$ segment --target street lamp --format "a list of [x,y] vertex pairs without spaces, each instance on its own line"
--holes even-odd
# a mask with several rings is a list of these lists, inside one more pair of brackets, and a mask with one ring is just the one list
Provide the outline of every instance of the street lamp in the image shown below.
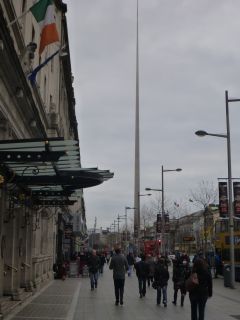
[[[147,187],[147,188],[144,189],[147,191],[155,191],[162,192],[162,189],[156,189]],[[158,216],[157,214],[156,229],[156,241],[157,241],[158,227],[159,229],[158,224]],[[158,250],[159,252],[159,248],[158,246]],[[159,214],[160,216],[160,213]]]
[[164,199],[164,172],[172,172],[174,171],[179,172],[183,170],[181,168],[173,169],[164,169],[162,165],[161,169],[162,185],[162,189],[156,189],[146,188],[145,190],[161,191],[162,193],[162,229],[161,244],[163,253],[165,256],[165,243],[164,239],[165,231],[165,221]]
[[228,96],[228,91],[225,91],[225,95],[226,115],[226,134],[219,134],[207,133],[206,131],[200,130],[195,132],[195,134],[201,137],[206,136],[206,135],[219,137],[226,138],[227,140],[227,150],[228,172],[228,201],[229,215],[230,247],[230,251],[231,277],[230,281],[231,283],[229,287],[234,288],[235,276],[235,272],[234,239],[234,219],[233,215],[232,196],[232,179],[231,158],[231,146],[230,131],[229,110],[229,102],[235,102],[240,101],[240,99],[229,99]]
[[181,172],[182,170],[181,168],[173,169],[164,169],[162,165],[162,171],[161,169],[162,177],[162,240],[163,254],[165,255],[165,223],[165,217],[164,200],[164,172]]
[[[207,256],[207,222],[208,206],[206,205],[204,205],[203,216],[203,225],[204,239],[203,252],[205,259]],[[189,199],[189,202],[193,203],[194,201],[191,199]]]
[[117,242],[117,237],[116,228],[115,230],[117,223],[117,222],[115,219],[114,222],[113,221],[112,226],[114,227],[115,241],[115,245]]
[[[137,241],[138,252],[140,249],[140,227],[141,223],[140,219],[140,197],[146,196],[150,196],[152,195],[151,193],[143,194],[138,193],[138,200],[139,208],[135,207],[136,210],[139,211],[138,213],[137,226],[135,223],[134,228],[134,236]],[[136,216],[136,211],[135,214]]]

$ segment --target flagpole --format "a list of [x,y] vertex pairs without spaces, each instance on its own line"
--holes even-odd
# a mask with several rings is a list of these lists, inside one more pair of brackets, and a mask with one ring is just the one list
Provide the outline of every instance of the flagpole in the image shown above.
[[20,19],[26,15],[30,10],[29,8],[28,10],[23,13],[22,12],[22,16],[21,14],[20,16],[16,18],[12,21],[8,23],[8,27],[12,26],[12,25],[18,21]]
[[135,210],[134,219],[134,238],[135,236],[138,252],[140,251],[140,167],[139,134],[139,54],[138,31],[138,0],[137,1],[137,15],[136,38],[136,90],[135,123],[135,165],[134,188],[134,206]]

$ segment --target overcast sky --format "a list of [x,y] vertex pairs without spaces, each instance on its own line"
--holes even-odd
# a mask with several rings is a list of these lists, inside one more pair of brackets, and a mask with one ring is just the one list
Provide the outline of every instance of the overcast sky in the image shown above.
[[[191,190],[196,188],[200,181],[212,181],[217,188],[218,177],[227,177],[227,158],[226,139],[213,137],[199,138],[193,133],[199,129],[214,133],[226,133],[225,90],[229,91],[229,97],[240,98],[240,1],[233,0],[139,0],[139,43],[140,65],[140,147],[141,193],[145,193],[145,187],[161,188],[161,165],[166,169],[183,168],[182,173],[170,172],[164,174],[165,194],[168,200],[182,204],[188,201]],[[114,172],[114,178],[98,186],[84,190],[88,228],[92,227],[97,216],[97,227],[109,227],[118,214],[123,215],[125,206],[133,206],[134,198],[134,132],[135,110],[136,32],[136,0],[65,0],[68,6],[67,18],[74,85],[82,162],[83,167],[97,166],[101,169],[109,169]],[[233,177],[240,177],[240,103],[230,103],[230,110]],[[141,206],[150,204],[150,197],[141,197]]]

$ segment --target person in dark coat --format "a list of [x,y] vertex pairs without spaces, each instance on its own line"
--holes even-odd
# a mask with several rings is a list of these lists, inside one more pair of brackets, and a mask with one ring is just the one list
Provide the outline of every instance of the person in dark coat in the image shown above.
[[127,254],[127,261],[129,266],[128,275],[130,277],[132,273],[134,265],[134,257],[132,252],[129,252],[128,256]]
[[102,275],[103,271],[105,262],[106,264],[106,259],[104,253],[103,253],[99,256],[100,262],[100,266],[99,271]]
[[167,268],[165,264],[165,259],[159,257],[155,268],[154,277],[154,282],[156,283],[157,291],[157,305],[160,305],[161,301],[161,294],[163,297],[163,303],[164,307],[167,307],[167,288],[169,277],[169,273]]
[[96,250],[92,250],[92,253],[89,258],[87,263],[88,267],[90,280],[91,290],[94,290],[94,287],[97,288],[98,280],[98,275],[100,264],[100,260],[96,253]]
[[122,249],[118,248],[114,250],[116,254],[112,257],[110,262],[109,269],[114,271],[113,272],[114,285],[115,293],[115,299],[116,297],[115,305],[118,305],[120,301],[120,305],[123,305],[124,283],[125,285],[125,274],[128,270],[129,266],[127,260],[125,256],[121,254],[121,250]]
[[139,292],[140,298],[144,297],[146,293],[146,284],[149,273],[149,264],[145,261],[145,257],[143,254],[141,257],[141,261],[137,262],[135,265],[136,273],[138,280],[139,288]]
[[205,306],[208,298],[212,297],[212,278],[211,273],[210,273],[206,262],[204,259],[198,258],[194,263],[192,270],[192,273],[196,273],[197,275],[199,285],[195,285],[193,289],[189,291],[189,295],[191,306],[191,320],[204,320],[204,316]]
[[186,293],[186,289],[185,282],[189,276],[190,275],[190,271],[188,263],[186,260],[181,261],[180,259],[176,260],[175,260],[173,264],[173,275],[172,279],[174,284],[174,297],[172,302],[175,306],[177,303],[177,295],[179,290],[180,290],[181,296],[181,306],[185,305],[184,304],[184,300]]
[[146,261],[146,262],[149,266],[149,272],[147,280],[148,286],[149,288],[150,286],[150,284],[153,283],[154,276],[155,266],[154,258],[150,255],[148,255]]

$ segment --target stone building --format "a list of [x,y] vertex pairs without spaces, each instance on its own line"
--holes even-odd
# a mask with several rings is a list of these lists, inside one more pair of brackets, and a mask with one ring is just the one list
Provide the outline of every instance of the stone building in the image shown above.
[[[37,2],[33,0],[0,0],[0,187],[0,297],[7,296],[14,300],[23,299],[27,292],[32,292],[44,286],[53,276],[52,268],[54,263],[63,259],[64,251],[65,225],[72,221],[69,217],[79,216],[79,230],[86,231],[86,220],[82,188],[98,185],[114,175],[110,172],[95,168],[85,169],[81,167],[78,130],[75,109],[75,102],[68,37],[66,13],[68,7],[60,0],[53,1],[54,16],[60,41],[46,46],[43,52],[39,56],[40,27],[30,11],[22,16],[24,12]],[[29,77],[35,68],[45,62],[49,59],[36,74],[36,79],[31,81]],[[2,301],[0,298],[0,309]]]

